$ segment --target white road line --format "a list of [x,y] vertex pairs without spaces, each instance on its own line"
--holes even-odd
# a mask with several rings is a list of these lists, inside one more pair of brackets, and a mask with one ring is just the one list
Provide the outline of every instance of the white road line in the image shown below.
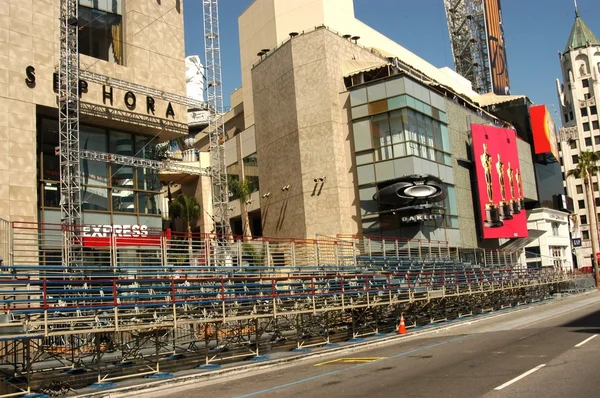
[[574,346],[576,348],[580,347],[589,341],[598,336],[598,334],[595,334]]
[[545,366],[545,364],[542,364],[532,369],[501,385],[495,388],[494,390],[501,390],[510,385],[516,382],[533,373]]

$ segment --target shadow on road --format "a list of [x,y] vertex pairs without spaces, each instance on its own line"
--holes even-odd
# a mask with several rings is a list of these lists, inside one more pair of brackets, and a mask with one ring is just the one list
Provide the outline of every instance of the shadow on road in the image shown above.
[[564,327],[575,328],[580,328],[572,331],[574,332],[581,333],[597,334],[600,333],[600,310],[574,320],[564,324],[560,326]]

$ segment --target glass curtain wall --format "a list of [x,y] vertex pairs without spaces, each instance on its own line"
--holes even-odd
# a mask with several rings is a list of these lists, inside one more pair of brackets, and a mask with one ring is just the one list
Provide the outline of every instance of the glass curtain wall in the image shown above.
[[[82,207],[85,212],[131,215],[138,219],[143,216],[161,214],[158,208],[161,186],[158,172],[148,169],[124,166],[89,160],[81,160],[82,186]],[[41,118],[38,122],[38,151],[40,194],[40,210],[56,210],[60,208],[60,188],[59,183],[60,173],[59,158],[54,152],[59,143],[57,119]],[[151,137],[135,135],[131,133],[81,124],[80,129],[80,145],[82,149],[113,153],[131,156],[150,158],[153,152],[154,142]]]
[[[424,222],[421,226],[409,225],[402,225],[404,232],[414,229],[421,230],[443,228],[459,228],[458,215],[455,190],[452,179],[448,180],[443,177],[452,174],[452,158],[445,103],[445,99],[441,96],[407,77],[397,77],[353,88],[350,92],[351,112],[361,211],[364,233],[380,234],[386,231],[400,234],[400,227],[395,215],[378,215],[378,204],[372,199],[380,182],[410,174],[433,174],[443,179],[448,190],[448,197],[443,205],[447,211],[443,220]],[[404,169],[400,160],[409,157],[421,159],[413,163],[414,170]],[[419,165],[427,166],[427,170],[421,169]]]

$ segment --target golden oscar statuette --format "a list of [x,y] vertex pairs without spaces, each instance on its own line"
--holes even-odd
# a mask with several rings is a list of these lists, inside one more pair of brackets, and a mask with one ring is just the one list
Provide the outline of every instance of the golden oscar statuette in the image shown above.
[[504,164],[501,160],[501,156],[499,153],[497,156],[496,169],[498,174],[500,185],[501,202],[499,203],[500,217],[501,220],[510,220],[513,218],[511,208],[506,200],[505,183],[505,168]]
[[517,200],[515,200],[515,191],[514,186],[515,178],[514,180],[515,175],[514,174],[515,170],[511,168],[511,165],[509,161],[508,164],[507,173],[509,182],[511,199],[510,199],[509,203],[513,214],[520,214],[520,206]]
[[517,185],[517,200],[519,204],[520,209],[524,209],[525,208],[524,201],[523,190],[522,181],[522,177],[518,169],[516,169],[515,172],[515,178]]
[[484,226],[494,228],[500,227],[504,225],[500,220],[498,207],[494,203],[492,181],[492,158],[488,152],[488,147],[487,143],[483,143],[483,153],[480,158],[485,175],[487,190],[488,202],[485,206],[486,218],[484,221]]

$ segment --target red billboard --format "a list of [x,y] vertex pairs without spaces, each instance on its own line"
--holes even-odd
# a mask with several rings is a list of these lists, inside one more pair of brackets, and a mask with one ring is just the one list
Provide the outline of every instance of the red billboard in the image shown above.
[[557,161],[559,160],[559,156],[557,142],[557,135],[555,125],[553,120],[545,105],[537,105],[529,108],[531,125],[533,136],[534,150],[535,154],[541,154],[552,153]]
[[500,0],[485,0],[485,20],[490,72],[492,84],[492,91],[499,95],[506,95],[510,94],[510,83],[508,74],[508,70],[502,18],[502,13]]
[[483,239],[512,238],[528,237],[527,223],[522,184],[522,177],[517,147],[517,139],[515,130],[475,124],[471,124],[472,142],[476,171],[477,183],[477,196],[479,200],[479,210],[482,222]]

